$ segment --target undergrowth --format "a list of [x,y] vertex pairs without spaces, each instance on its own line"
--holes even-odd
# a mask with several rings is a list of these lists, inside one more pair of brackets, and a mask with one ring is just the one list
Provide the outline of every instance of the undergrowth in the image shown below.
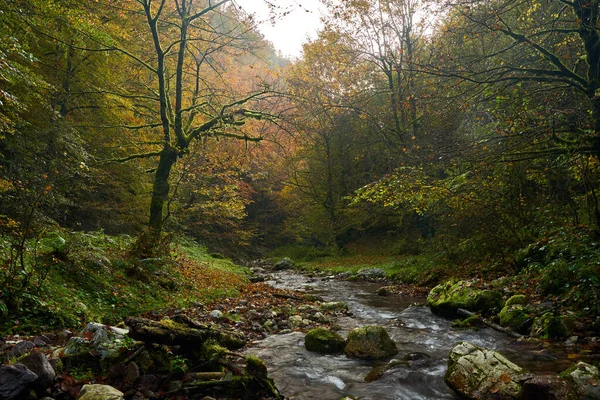
[[[128,236],[110,236],[100,232],[53,232],[42,239],[39,247],[42,251],[38,264],[43,261],[48,272],[38,290],[25,292],[0,314],[0,330],[3,334],[20,333],[32,333],[60,328],[75,328],[89,321],[97,321],[109,324],[116,324],[128,316],[171,307],[187,307],[197,302],[204,302],[224,296],[235,296],[246,281],[247,270],[224,259],[211,257],[205,248],[190,240],[183,238],[175,240],[167,257],[144,259],[135,259],[130,252],[135,239]],[[8,238],[0,237],[0,257],[7,258]]]

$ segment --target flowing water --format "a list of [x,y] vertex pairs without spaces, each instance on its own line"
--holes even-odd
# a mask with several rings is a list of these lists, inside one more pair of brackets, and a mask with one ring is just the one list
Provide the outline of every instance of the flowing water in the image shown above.
[[345,301],[353,315],[339,318],[336,322],[341,326],[340,334],[345,337],[350,330],[358,326],[371,325],[383,325],[398,347],[397,359],[409,354],[425,353],[428,357],[419,357],[406,365],[397,366],[385,373],[381,379],[368,383],[364,383],[364,377],[375,367],[386,362],[370,362],[350,359],[342,355],[321,355],[304,349],[304,334],[297,332],[280,335],[274,335],[255,343],[249,352],[262,358],[269,367],[269,371],[285,398],[301,400],[338,400],[345,396],[352,396],[362,400],[373,399],[459,399],[443,381],[449,351],[459,342],[468,341],[480,346],[498,350],[511,360],[535,373],[559,372],[573,364],[559,348],[547,349],[537,345],[518,342],[502,333],[487,328],[479,330],[458,330],[451,327],[451,322],[436,316],[424,304],[424,298],[410,298],[397,296],[385,297],[378,296],[375,292],[381,285],[364,282],[351,282],[321,278],[315,279],[289,272],[280,272],[273,275],[270,284],[278,288],[302,290],[319,295],[327,301]]

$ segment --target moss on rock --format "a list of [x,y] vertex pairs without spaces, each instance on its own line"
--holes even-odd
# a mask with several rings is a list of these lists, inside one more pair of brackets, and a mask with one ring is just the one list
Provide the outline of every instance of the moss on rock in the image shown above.
[[570,380],[576,387],[578,391],[582,395],[581,398],[585,400],[598,399],[600,398],[600,387],[598,383],[600,380],[600,370],[594,366],[580,361],[560,374],[561,377]]
[[264,379],[268,379],[268,372],[267,367],[263,360],[257,357],[253,356],[247,356],[245,360],[246,362],[246,371],[249,375],[260,378]]
[[305,346],[307,350],[327,354],[341,353],[344,349],[345,345],[345,340],[339,335],[324,328],[316,328],[310,330],[305,337]]
[[530,334],[534,337],[538,337],[544,339],[563,339],[569,336],[570,333],[573,329],[574,322],[573,318],[565,316],[556,316],[549,312],[535,319],[532,326]]
[[470,316],[464,319],[458,319],[452,322],[452,327],[460,329],[472,329],[477,328],[477,324],[479,320],[479,316]]
[[507,301],[506,300],[505,307],[513,305],[525,305],[526,303],[526,296],[523,294],[512,295]]
[[530,314],[526,308],[522,305],[513,303],[513,305],[508,305],[504,307],[498,315],[499,319],[500,325],[507,327],[517,332],[524,333],[531,325],[532,318]]
[[343,301],[340,301],[336,302],[328,302],[320,304],[319,309],[323,311],[348,311],[349,309],[348,305],[344,302]]
[[85,384],[81,390],[78,399],[83,400],[124,400],[123,393],[116,389],[110,386],[97,384]]
[[398,353],[398,351],[394,342],[390,338],[388,334],[384,328],[379,326],[364,326],[366,327],[357,328],[349,333],[347,343],[344,350],[344,354],[349,357],[363,359],[380,359],[390,357]]
[[466,281],[453,282],[449,281],[433,288],[427,298],[427,303],[433,313],[449,318],[454,318],[458,316],[457,312],[460,308],[475,312],[480,312],[485,315],[490,315],[495,313],[502,309],[504,302],[500,293],[495,291],[487,290],[482,290],[471,287],[472,282]]

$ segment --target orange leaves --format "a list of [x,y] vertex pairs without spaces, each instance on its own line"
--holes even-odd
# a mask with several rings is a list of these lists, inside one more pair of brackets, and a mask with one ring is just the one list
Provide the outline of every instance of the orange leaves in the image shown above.
[[240,276],[232,272],[212,267],[207,263],[195,261],[183,258],[179,262],[177,270],[184,277],[186,282],[199,294],[205,293],[209,291],[238,289],[245,283]]
[[506,374],[502,374],[499,378],[499,381],[506,384],[512,382],[512,378],[508,374],[504,373]]

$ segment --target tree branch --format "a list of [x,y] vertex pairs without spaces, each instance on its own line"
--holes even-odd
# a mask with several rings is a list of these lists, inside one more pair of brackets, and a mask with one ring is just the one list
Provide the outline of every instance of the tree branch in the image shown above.
[[155,151],[157,152],[142,153],[138,154],[134,154],[126,157],[103,160],[97,163],[93,164],[93,166],[106,164],[111,163],[123,163],[136,159],[150,158],[160,156],[161,152],[162,151]]

